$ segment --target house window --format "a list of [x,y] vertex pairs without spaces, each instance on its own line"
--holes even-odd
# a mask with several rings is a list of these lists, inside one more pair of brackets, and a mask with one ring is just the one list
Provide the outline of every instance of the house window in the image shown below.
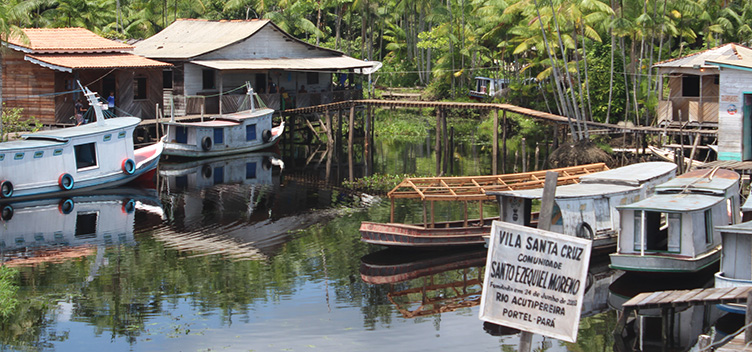
[[147,81],[146,77],[135,77],[133,83],[133,88],[134,100],[147,100]]
[[163,88],[166,89],[172,89],[173,87],[173,71],[171,70],[164,70],[163,73]]
[[307,75],[307,84],[309,85],[318,84],[319,82],[319,73],[317,72],[308,72]]
[[213,70],[203,70],[202,75],[202,89],[207,90],[214,89],[216,88],[215,77],[215,71]]
[[682,78],[682,97],[700,97],[700,76],[694,75],[683,75]]
[[77,169],[81,170],[80,169],[97,166],[97,161],[95,143],[88,143],[74,146],[76,161]]

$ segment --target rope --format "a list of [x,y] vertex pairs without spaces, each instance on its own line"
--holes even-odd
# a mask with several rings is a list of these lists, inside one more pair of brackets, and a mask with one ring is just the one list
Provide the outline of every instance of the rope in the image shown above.
[[75,90],[67,91],[63,92],[49,93],[33,95],[22,96],[6,97],[2,98],[6,101],[13,100],[18,100],[32,98],[48,97],[52,96],[56,96],[74,93],[81,92],[83,92],[79,89]]

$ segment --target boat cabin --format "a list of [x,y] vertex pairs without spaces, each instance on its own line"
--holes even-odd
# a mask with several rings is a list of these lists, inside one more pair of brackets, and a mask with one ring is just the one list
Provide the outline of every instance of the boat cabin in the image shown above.
[[[611,170],[580,177],[581,183],[557,187],[550,231],[586,238],[593,240],[593,250],[603,250],[615,246],[620,223],[616,206],[632,203],[645,198],[651,194],[656,186],[673,178],[676,172],[676,165],[668,162],[649,162],[634,164]],[[537,225],[537,213],[533,212],[533,208],[538,205],[543,195],[543,189],[535,189],[504,191],[487,193],[496,196],[500,207],[500,219],[507,222],[533,227]]]
[[[722,245],[720,264],[720,271],[715,274],[715,288],[729,287],[752,286],[752,222],[745,222],[728,226],[721,226],[716,228],[720,233]],[[745,306],[728,305],[722,305],[722,309],[729,310],[743,314],[745,313]]]
[[481,100],[498,96],[502,94],[505,88],[507,88],[510,80],[502,78],[496,78],[480,77],[475,77],[474,88],[470,90],[469,94],[472,99]]
[[740,219],[738,195],[739,187],[739,174],[729,170],[696,170],[682,175],[656,188],[656,195],[628,205],[618,207],[621,217],[621,231],[619,237],[619,247],[617,253],[611,255],[612,267],[621,270],[664,272],[693,272],[701,270],[716,262],[719,257],[720,234],[716,226],[725,226],[738,223]]

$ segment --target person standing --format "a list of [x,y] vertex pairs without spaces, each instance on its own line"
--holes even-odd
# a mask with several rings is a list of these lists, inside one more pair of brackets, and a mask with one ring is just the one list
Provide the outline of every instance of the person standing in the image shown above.
[[108,109],[110,109],[111,110],[115,108],[115,101],[114,92],[111,91],[110,94],[107,99],[108,105]]
[[85,123],[83,116],[84,111],[83,104],[81,100],[82,99],[77,99],[75,104],[74,107],[75,118],[77,123],[77,126]]

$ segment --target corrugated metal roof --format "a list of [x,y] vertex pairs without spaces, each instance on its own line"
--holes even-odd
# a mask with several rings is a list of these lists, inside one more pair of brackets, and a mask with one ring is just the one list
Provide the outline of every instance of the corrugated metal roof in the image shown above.
[[628,205],[621,206],[617,206],[618,209],[624,209],[647,210],[673,212],[677,212],[696,211],[706,209],[726,199],[718,196],[695,194],[659,194]]
[[26,35],[28,42],[26,42],[17,36],[10,37],[7,42],[21,51],[37,53],[96,52],[113,52],[132,51],[134,48],[130,45],[104,38],[84,28],[27,28],[22,30]]
[[646,162],[633,164],[610,170],[582,176],[581,183],[607,183],[620,184],[632,186],[639,186],[645,182],[655,178],[663,176],[675,171],[678,167],[673,163],[656,161],[658,162]]
[[168,67],[173,65],[166,63],[154,60],[128,53],[121,53],[103,54],[93,53],[91,54],[54,54],[26,55],[25,60],[47,67],[63,71],[69,71],[72,69],[96,69],[119,68],[138,68],[161,67]]
[[134,53],[145,57],[163,59],[189,59],[224,47],[249,37],[271,22],[268,20],[230,21],[214,21],[190,19],[178,19],[162,31],[136,44]]
[[682,191],[687,193],[701,191],[723,194],[727,190],[737,184],[740,178],[739,174],[733,171],[724,169],[701,169],[686,173],[656,187],[656,192]]
[[717,68],[709,62],[730,62],[736,65],[746,62],[749,63],[752,58],[752,49],[737,44],[730,43],[721,46],[706,50],[682,57],[666,60],[653,65],[653,67],[664,68],[694,68],[697,64],[702,68]]
[[346,56],[341,56],[337,57],[295,58],[264,59],[242,60],[196,60],[190,62],[195,64],[219,70],[263,70],[267,69],[288,70],[320,70],[347,69],[369,67],[377,63],[373,62],[365,61]]
[[739,58],[738,60],[733,60],[722,58],[714,59],[710,58],[706,60],[706,64],[722,64],[726,65],[737,66],[747,68],[752,68],[752,49],[742,46],[736,44],[736,48]]

